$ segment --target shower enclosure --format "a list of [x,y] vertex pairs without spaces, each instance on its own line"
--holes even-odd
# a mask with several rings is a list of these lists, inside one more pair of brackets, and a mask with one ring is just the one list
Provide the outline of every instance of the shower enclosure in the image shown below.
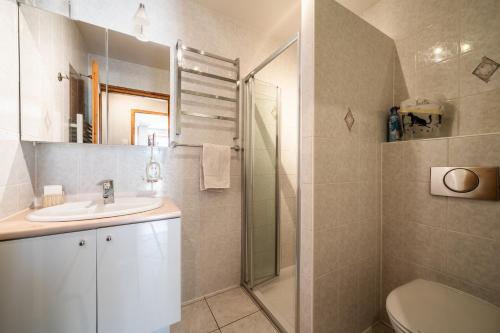
[[242,283],[254,298],[265,310],[268,315],[283,332],[295,332],[296,266],[297,213],[298,145],[298,38],[294,38],[276,51],[253,71],[242,80],[244,117],[243,122],[243,145],[244,149],[243,170],[243,216]]

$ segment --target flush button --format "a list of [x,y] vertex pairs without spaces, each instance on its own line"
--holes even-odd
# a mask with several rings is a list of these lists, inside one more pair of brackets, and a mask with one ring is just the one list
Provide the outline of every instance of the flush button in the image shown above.
[[461,193],[465,193],[470,192],[476,189],[479,185],[479,179],[478,175],[474,172],[470,170],[463,168],[456,168],[447,172],[444,176],[443,181],[446,187],[450,190],[454,192]]

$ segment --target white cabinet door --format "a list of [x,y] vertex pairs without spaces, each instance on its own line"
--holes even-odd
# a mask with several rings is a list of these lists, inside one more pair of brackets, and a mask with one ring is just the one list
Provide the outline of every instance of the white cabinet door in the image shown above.
[[96,333],[96,230],[57,235],[0,242],[0,332],[17,333]]
[[98,229],[97,237],[98,333],[135,333],[168,332],[171,324],[180,320],[180,218],[168,220]]

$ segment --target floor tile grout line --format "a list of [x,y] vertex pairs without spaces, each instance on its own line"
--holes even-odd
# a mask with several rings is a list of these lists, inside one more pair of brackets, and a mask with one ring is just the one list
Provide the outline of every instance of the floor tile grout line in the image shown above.
[[246,315],[238,319],[228,323],[223,326],[219,327],[219,329],[225,328],[226,327],[237,322],[246,318],[259,312],[261,312],[261,310],[259,307],[256,311]]
[[210,306],[208,302],[206,297],[203,297],[203,299],[209,310],[215,322],[218,329],[219,331],[221,327],[220,326]]

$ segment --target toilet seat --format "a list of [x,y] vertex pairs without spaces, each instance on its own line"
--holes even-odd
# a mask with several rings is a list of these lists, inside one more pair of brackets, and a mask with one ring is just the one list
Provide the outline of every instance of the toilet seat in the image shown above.
[[439,283],[417,279],[392,291],[386,299],[386,309],[397,333],[467,333],[475,332],[488,333],[500,333],[500,308],[476,297]]

